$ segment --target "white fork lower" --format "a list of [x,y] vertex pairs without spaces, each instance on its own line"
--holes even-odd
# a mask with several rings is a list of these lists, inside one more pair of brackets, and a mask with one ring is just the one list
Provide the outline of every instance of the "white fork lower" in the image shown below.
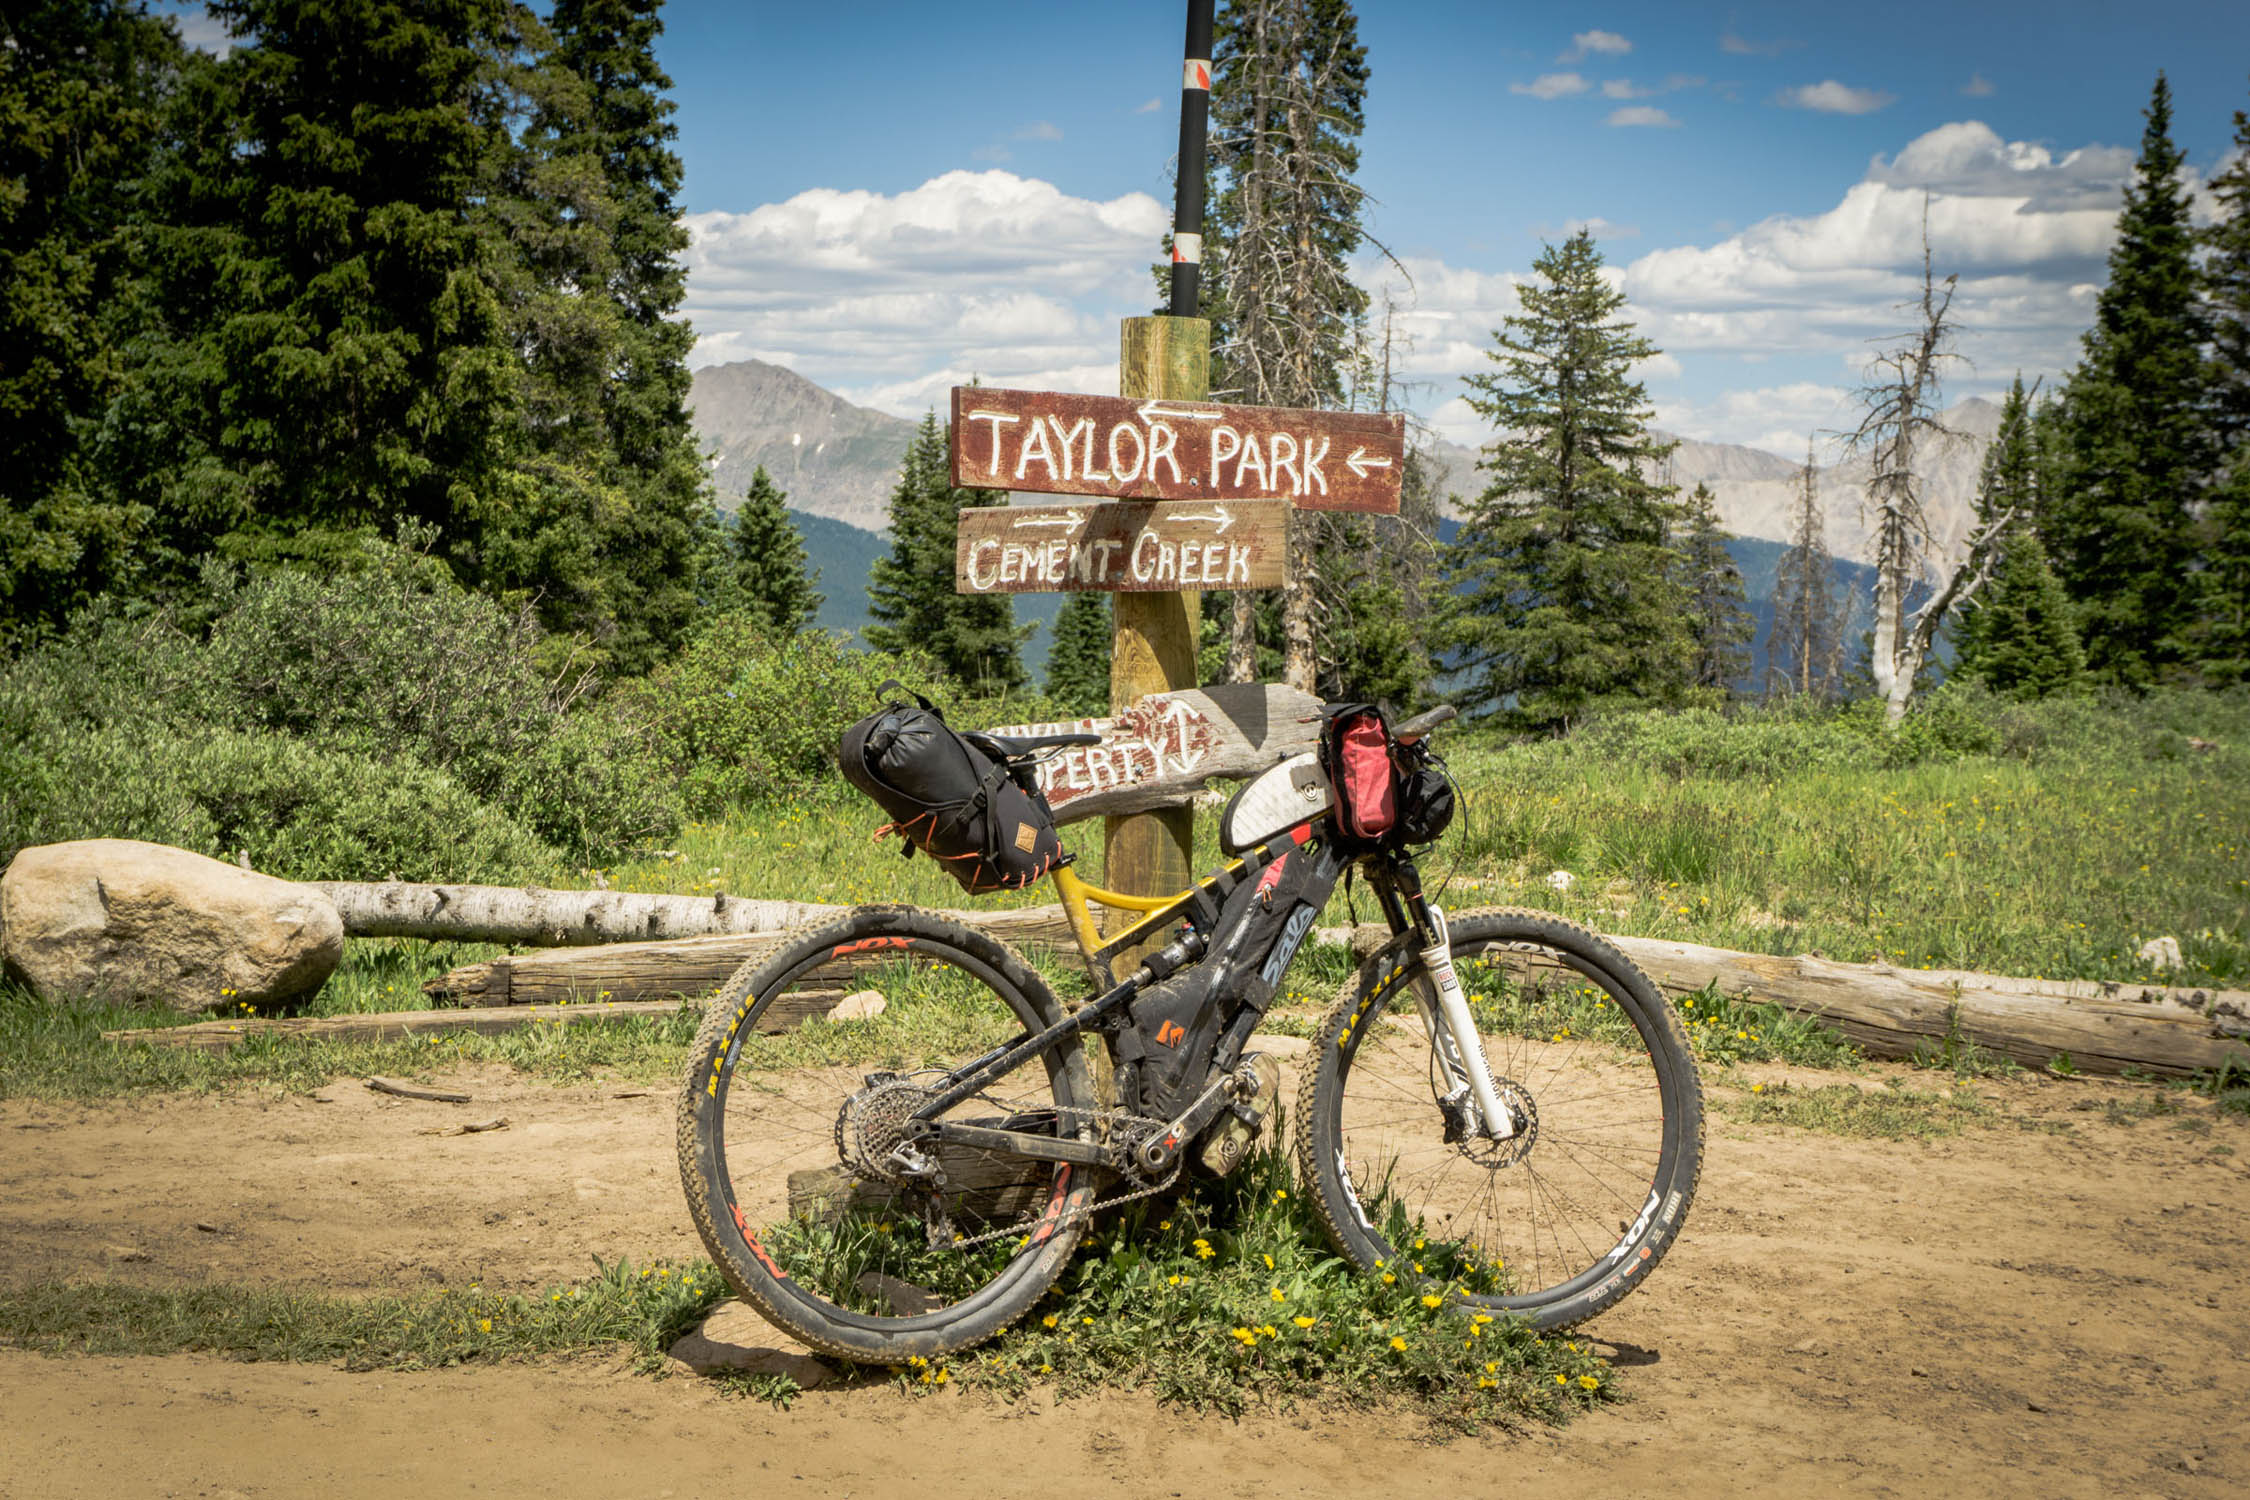
[[1434,1012],[1423,1017],[1454,1098],[1464,1093],[1474,1100],[1488,1137],[1501,1142],[1512,1138],[1519,1132],[1516,1117],[1503,1103],[1494,1084],[1466,996],[1451,959],[1449,931],[1443,911],[1433,904],[1427,908],[1436,943],[1420,954],[1437,992]]

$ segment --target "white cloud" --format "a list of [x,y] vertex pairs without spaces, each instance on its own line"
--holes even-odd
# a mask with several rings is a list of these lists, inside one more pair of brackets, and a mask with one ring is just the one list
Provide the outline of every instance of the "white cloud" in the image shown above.
[[1748,39],[1730,31],[1722,36],[1719,44],[1722,51],[1732,55],[1777,57],[1782,52],[1806,46],[1802,40],[1776,39],[1768,41],[1759,41]]
[[1591,54],[1622,55],[1632,51],[1632,43],[1621,35],[1601,29],[1596,29],[1574,34],[1572,49],[1558,57],[1558,61],[1567,63],[1581,61]]
[[1604,97],[1617,100],[1628,100],[1652,97],[1659,91],[1654,88],[1634,85],[1630,79],[1611,79],[1604,82],[1601,90]]
[[1150,98],[1142,104],[1136,107],[1133,113],[1138,114],[1156,113],[1162,106],[1162,101],[1157,98]]
[[1576,72],[1542,74],[1529,84],[1515,83],[1510,85],[1510,92],[1545,100],[1550,100],[1586,92],[1589,87],[1588,81]]
[[211,13],[200,0],[167,0],[151,8],[160,17],[167,17],[175,23],[183,44],[190,48],[223,57],[229,53],[234,43],[225,23]]
[[1856,115],[1871,113],[1895,102],[1896,96],[1884,91],[1851,87],[1831,79],[1820,83],[1783,90],[1775,96],[1775,102],[1788,107],[1802,108],[1820,112]]
[[1615,127],[1677,127],[1681,122],[1661,108],[1644,105],[1634,105],[1615,110],[1608,116],[1607,123]]
[[904,414],[918,414],[925,392],[973,372],[994,383],[1077,382],[1059,388],[1085,388],[1084,371],[1113,367],[1116,318],[1144,310],[1168,214],[1151,196],[1135,192],[1104,202],[1071,197],[1049,183],[1001,171],[956,172],[896,195],[820,189],[742,213],[690,214],[687,312],[698,334],[695,365],[759,356],[790,365],[818,382]]
[[[1696,441],[1747,445],[1790,458],[1802,458],[1809,435],[1831,433],[1848,424],[1855,411],[1851,387],[1813,382],[1795,382],[1777,386],[1730,390],[1702,403],[1683,399],[1655,401],[1656,425],[1666,432]],[[1820,441],[1816,451],[1820,463],[1833,462],[1833,442]]]
[[1995,86],[1980,73],[1972,73],[1970,80],[1960,88],[1960,93],[1969,97],[1981,98],[1993,95],[1996,91]]
[[[1901,305],[1919,289],[1925,193],[1933,259],[1939,275],[1958,274],[1959,348],[1978,368],[1955,370],[1948,385],[1962,395],[2023,371],[2027,379],[2068,369],[2091,314],[2133,153],[2099,143],[2060,153],[2032,143],[2007,141],[1979,122],[1944,125],[1881,157],[1825,213],[1775,216],[1706,244],[1660,247],[1606,270],[1629,297],[1626,315],[1674,361],[1689,389],[1669,397],[1659,416],[1668,428],[1696,438],[1755,443],[1794,456],[1808,429],[1840,425],[1836,395],[1854,384],[1870,350],[1905,326]],[[1458,392],[1459,375],[1488,368],[1492,331],[1519,308],[1515,290],[1527,274],[1473,270],[1423,258],[1407,262],[1411,291],[1370,264],[1361,277],[1380,297],[1387,280],[1402,306],[1395,323],[1412,341],[1397,362],[1438,404]],[[1719,393],[1749,365],[1773,365],[1757,391]],[[1589,219],[1582,225],[1613,241],[1620,231]],[[1649,378],[1673,379],[1670,368],[1650,368]]]
[[1616,224],[1599,216],[1566,220],[1562,231],[1567,236],[1585,230],[1599,240],[1637,237],[1641,232],[1637,226]]
[[1060,141],[1065,137],[1061,128],[1045,120],[1040,120],[1027,125],[1014,132],[1013,139],[1025,141]]

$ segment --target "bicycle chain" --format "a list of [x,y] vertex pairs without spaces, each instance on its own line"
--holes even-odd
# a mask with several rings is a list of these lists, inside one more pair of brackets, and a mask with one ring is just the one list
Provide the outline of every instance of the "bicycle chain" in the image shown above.
[[[1184,1157],[1162,1181],[1129,1193],[1092,1203],[1066,1214],[1055,1226],[1058,1231],[1092,1217],[1096,1212],[1156,1195],[1172,1188],[1178,1181],[1185,1164]],[[1069,1115],[1095,1121],[1108,1121],[1118,1125],[1147,1119],[1124,1111],[1097,1111],[1064,1106],[1051,1106],[1058,1115]],[[1027,1227],[1021,1223],[952,1241],[950,1248],[964,1250],[1013,1235],[1022,1235]],[[1130,1161],[1132,1153],[1128,1150],[1125,1158]],[[1149,1122],[1155,1127],[1163,1122]]]

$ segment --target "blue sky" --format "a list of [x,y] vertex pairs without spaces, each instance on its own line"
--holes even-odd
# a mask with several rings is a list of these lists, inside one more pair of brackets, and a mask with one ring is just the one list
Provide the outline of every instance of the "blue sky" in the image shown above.
[[[1643,371],[1662,422],[1685,435],[1801,451],[1806,432],[1842,421],[1839,401],[1909,289],[1926,191],[1939,273],[1960,272],[1963,354],[1952,394],[1993,393],[2015,373],[2056,374],[2074,357],[2155,72],[2165,69],[2176,93],[2175,129],[2198,183],[2223,161],[2236,109],[2250,108],[2250,3],[2180,0],[2125,4],[1513,5],[1361,0],[1359,22],[1373,72],[1359,181],[1375,198],[1369,225],[1404,265],[1363,268],[1405,306],[1418,408],[1453,438],[1480,437],[1457,394],[1545,239],[1589,220],[1643,327],[1666,352]],[[913,415],[972,372],[994,383],[1113,389],[1117,318],[1150,309],[1148,265],[1169,222],[1182,0],[801,5],[673,0],[659,58],[673,77],[692,231],[689,304],[701,363],[755,354],[865,403]]]

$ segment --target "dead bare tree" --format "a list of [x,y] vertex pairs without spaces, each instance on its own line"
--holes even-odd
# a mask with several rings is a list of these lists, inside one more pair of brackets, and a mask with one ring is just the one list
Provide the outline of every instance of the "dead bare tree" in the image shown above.
[[[1900,720],[1947,611],[1970,600],[1988,579],[1996,558],[1994,543],[2016,517],[2015,510],[1980,524],[1960,562],[1948,566],[1935,547],[1912,464],[1930,443],[1961,440],[1940,421],[1937,404],[1944,364],[1961,359],[1954,351],[1950,306],[1957,278],[1935,279],[1929,246],[1925,203],[1923,238],[1924,275],[1916,329],[1900,344],[1875,356],[1861,398],[1865,414],[1847,444],[1872,460],[1866,499],[1874,514],[1875,574],[1871,671],[1891,725]],[[1927,573],[1934,584],[1927,599],[1909,615],[1905,604],[1915,580]]]

